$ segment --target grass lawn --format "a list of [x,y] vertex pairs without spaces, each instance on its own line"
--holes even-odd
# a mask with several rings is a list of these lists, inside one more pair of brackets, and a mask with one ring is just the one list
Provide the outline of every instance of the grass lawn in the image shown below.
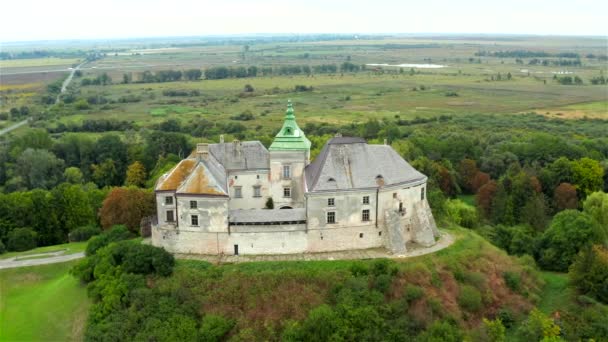
[[32,254],[49,253],[65,250],[64,255],[72,254],[82,252],[86,249],[87,241],[83,242],[79,242],[69,243],[58,245],[40,247],[30,250],[22,252],[10,252],[0,255],[0,259],[3,259],[15,257],[25,257]]
[[458,195],[458,199],[459,199],[469,205],[473,206],[477,205],[475,203],[475,195]]
[[10,269],[0,271],[0,324],[0,341],[75,341],[82,340],[89,304],[85,287],[81,285],[77,279],[68,274],[69,270],[77,261],[47,265]]
[[541,278],[545,281],[545,285],[541,294],[541,300],[538,305],[539,310],[548,315],[550,315],[554,312],[567,307],[569,302],[570,302],[571,290],[568,286],[568,277],[566,273],[546,272],[540,272]]

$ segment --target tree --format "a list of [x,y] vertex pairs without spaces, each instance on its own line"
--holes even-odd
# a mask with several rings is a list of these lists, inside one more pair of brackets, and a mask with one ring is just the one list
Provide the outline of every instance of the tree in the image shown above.
[[608,250],[605,246],[599,245],[596,245],[583,248],[571,266],[568,274],[571,284],[575,286],[579,292],[589,295],[607,304],[608,304]]
[[140,224],[142,218],[154,214],[156,210],[155,203],[154,193],[150,191],[131,187],[127,188],[116,188],[112,189],[105,199],[100,212],[101,225],[105,229],[118,224],[125,224],[133,233],[138,233]]
[[555,187],[554,196],[555,206],[558,212],[567,209],[576,209],[578,206],[578,199],[576,189],[572,184],[568,183],[561,183],[556,189]]
[[492,217],[493,211],[493,201],[498,189],[497,182],[493,180],[490,180],[478,190],[476,197],[476,203],[483,213],[484,217],[488,218]]
[[540,266],[544,269],[558,271],[566,271],[581,248],[590,243],[599,242],[601,235],[597,228],[597,225],[591,217],[585,213],[574,210],[564,210],[555,215],[549,228],[544,232],[539,241],[536,254]]
[[17,169],[25,184],[24,184],[28,189],[39,188],[48,189],[56,185],[61,179],[64,162],[56,157],[54,154],[46,150],[28,148],[20,155],[17,161]]
[[604,170],[598,161],[586,157],[572,162],[572,171],[573,181],[576,188],[582,192],[585,196],[590,194],[595,191],[600,191],[603,186],[603,180]]
[[185,71],[184,72],[184,76],[186,79],[191,81],[200,79],[202,75],[202,71],[199,69],[189,69]]
[[143,187],[145,183],[146,179],[146,171],[144,165],[138,161],[136,161],[129,166],[127,170],[126,179],[125,185],[129,186],[133,185],[131,186]]
[[522,341],[553,341],[557,342],[562,340],[559,337],[561,329],[552,319],[546,316],[535,307],[530,313],[528,319],[524,321],[518,330],[518,334]]
[[84,177],[81,170],[79,168],[75,167],[69,167],[64,170],[63,177],[66,182],[74,184],[82,184],[84,181]]
[[116,185],[120,184],[119,174],[115,162],[111,159],[107,159],[100,164],[91,166],[92,172],[92,177],[95,183],[100,187]]
[[595,192],[590,195],[586,199],[583,204],[583,211],[593,217],[598,224],[608,230],[608,193],[600,192]]
[[8,234],[7,247],[9,251],[23,251],[32,249],[37,246],[37,234],[32,229],[28,228],[18,228],[13,230]]
[[246,84],[244,87],[244,92],[249,93],[254,92],[254,87],[249,84]]
[[63,183],[52,190],[53,201],[58,211],[58,218],[60,225],[63,229],[64,239],[66,238],[69,232],[79,227],[95,224],[96,213],[93,208],[89,200],[89,193],[84,189],[82,185],[75,185]]
[[478,171],[475,175],[471,183],[471,189],[472,193],[477,193],[481,187],[490,181],[490,175],[484,172]]
[[475,193],[473,190],[473,182],[476,175],[479,171],[477,167],[476,161],[471,159],[464,159],[460,161],[458,168],[458,175],[459,183],[462,188],[469,193]]

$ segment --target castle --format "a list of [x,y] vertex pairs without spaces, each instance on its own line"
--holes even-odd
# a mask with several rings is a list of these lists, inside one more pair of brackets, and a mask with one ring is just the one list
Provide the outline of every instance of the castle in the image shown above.
[[[438,232],[426,196],[427,177],[413,168],[388,145],[369,145],[364,139],[338,136],[328,141],[317,157],[310,163],[310,142],[296,123],[293,107],[290,102],[281,128],[268,150],[259,141],[235,142],[212,144],[198,144],[195,151],[158,180],[155,187],[157,210],[157,221],[152,228],[152,244],[173,253],[194,254],[285,254],[335,251],[384,247],[396,254],[404,253],[409,242],[424,246],[434,245]],[[274,204],[273,209],[267,209],[270,203]]]

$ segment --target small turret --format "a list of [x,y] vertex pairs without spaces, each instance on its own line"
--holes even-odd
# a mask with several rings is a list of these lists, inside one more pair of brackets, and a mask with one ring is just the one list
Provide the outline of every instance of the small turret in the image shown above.
[[306,137],[304,133],[297,124],[292,103],[289,99],[285,115],[284,122],[282,127],[275,137],[275,138],[269,149],[270,151],[289,150],[309,150],[311,145],[310,141]]

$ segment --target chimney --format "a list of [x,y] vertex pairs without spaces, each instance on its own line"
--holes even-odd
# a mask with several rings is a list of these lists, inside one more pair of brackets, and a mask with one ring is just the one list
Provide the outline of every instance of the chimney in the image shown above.
[[238,140],[234,140],[233,143],[234,150],[234,154],[237,156],[240,156],[242,152],[242,146],[240,141]]
[[196,147],[196,154],[198,159],[201,160],[207,160],[209,155],[209,145],[206,143],[198,143]]
[[220,135],[220,143],[223,144],[224,142],[224,135],[222,135],[224,134]]

